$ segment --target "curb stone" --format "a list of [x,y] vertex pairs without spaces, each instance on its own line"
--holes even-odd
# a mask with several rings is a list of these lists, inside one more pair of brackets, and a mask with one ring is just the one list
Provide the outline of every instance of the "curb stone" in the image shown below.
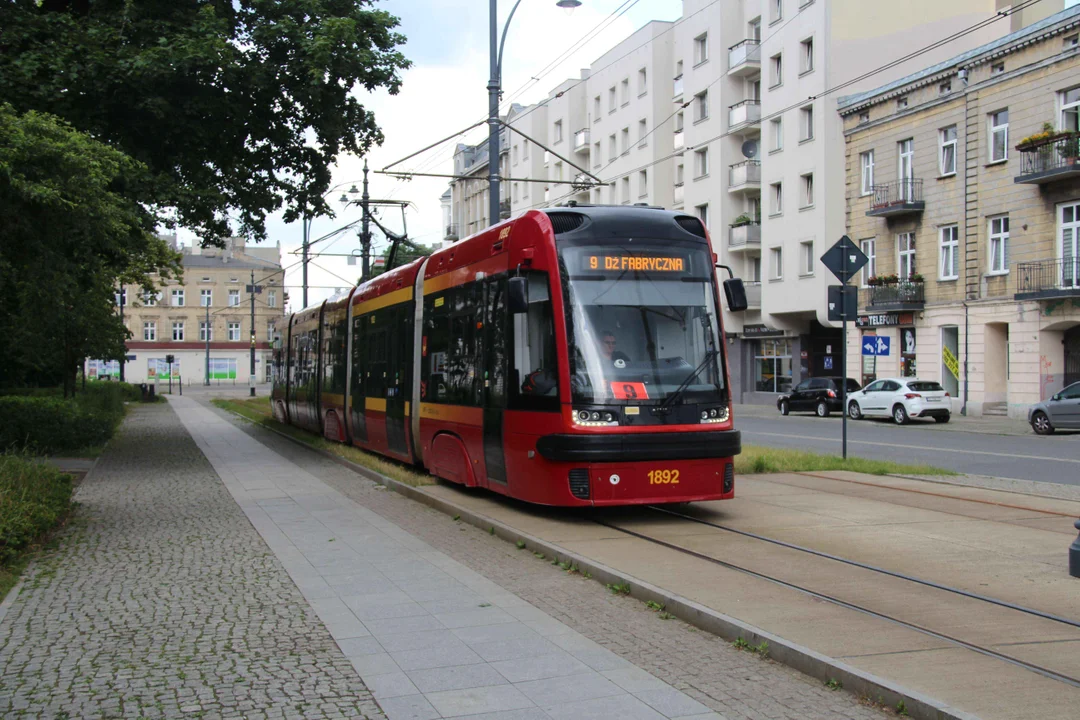
[[[398,493],[486,532],[494,527],[494,535],[510,543],[525,542],[528,550],[541,551],[550,556],[570,561],[602,584],[629,584],[634,598],[643,602],[650,600],[664,604],[666,611],[692,625],[729,641],[741,637],[752,644],[768,641],[770,658],[824,683],[831,679],[841,681],[844,690],[861,697],[880,698],[892,708],[903,701],[910,717],[922,720],[980,720],[977,716],[952,707],[941,701],[854,667],[707,607],[681,596],[509,526],[502,522],[435,496],[329,452],[315,448],[279,430],[252,422],[259,427],[320,455]],[[249,422],[248,418],[227,410],[223,411]]]

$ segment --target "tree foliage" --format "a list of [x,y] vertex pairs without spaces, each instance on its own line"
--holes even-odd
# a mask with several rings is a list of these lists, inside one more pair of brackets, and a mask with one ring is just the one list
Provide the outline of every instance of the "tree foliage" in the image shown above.
[[114,289],[119,282],[152,286],[155,276],[168,277],[180,273],[179,256],[153,233],[159,219],[133,198],[150,179],[146,168],[121,152],[81,133],[55,117],[37,112],[17,113],[10,105],[0,105],[0,248],[0,337],[0,381],[3,385],[73,383],[75,370],[85,357],[117,358],[122,356],[125,332],[115,312]]
[[[0,96],[20,111],[39,110],[64,118],[76,128],[126,153],[148,169],[143,199],[159,207],[176,208],[176,222],[197,232],[205,242],[215,242],[237,231],[263,238],[266,215],[284,207],[289,222],[306,213],[328,211],[322,198],[330,179],[330,168],[341,151],[362,154],[383,137],[373,115],[355,94],[358,89],[397,91],[407,61],[396,48],[405,38],[396,32],[397,17],[372,8],[370,0],[7,0],[0,2]],[[229,213],[236,217],[239,227],[230,227]]]

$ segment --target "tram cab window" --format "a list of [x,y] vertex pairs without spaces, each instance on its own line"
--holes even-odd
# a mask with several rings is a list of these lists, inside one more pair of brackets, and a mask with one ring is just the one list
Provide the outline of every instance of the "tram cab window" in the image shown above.
[[513,328],[512,379],[510,384],[511,394],[511,407],[523,409],[558,409],[558,376],[557,357],[554,340],[554,321],[548,279],[545,273],[528,273],[528,312],[510,315]]

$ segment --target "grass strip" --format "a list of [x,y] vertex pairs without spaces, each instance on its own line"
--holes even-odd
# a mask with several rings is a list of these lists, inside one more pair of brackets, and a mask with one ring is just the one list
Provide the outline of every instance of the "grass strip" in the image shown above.
[[754,474],[827,471],[843,470],[874,475],[920,475],[953,476],[960,474],[953,471],[928,465],[899,463],[891,461],[850,456],[846,461],[839,455],[822,454],[795,449],[742,445],[742,453],[735,459],[735,470],[737,474]]
[[211,400],[215,406],[242,416],[255,424],[270,428],[294,438],[316,449],[327,451],[335,455],[414,487],[437,484],[432,476],[414,471],[406,465],[387,459],[352,446],[330,441],[312,433],[279,422],[273,419],[268,397],[241,400],[220,398]]

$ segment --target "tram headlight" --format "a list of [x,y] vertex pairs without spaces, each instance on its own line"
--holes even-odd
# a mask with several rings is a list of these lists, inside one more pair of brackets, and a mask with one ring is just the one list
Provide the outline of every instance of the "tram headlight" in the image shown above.
[[571,415],[574,425],[581,427],[600,427],[619,426],[619,416],[616,411],[604,410],[588,410],[581,409],[572,411]]
[[589,419],[589,415],[588,411],[581,410],[576,412],[576,418],[581,421],[586,421]]
[[701,410],[701,423],[719,423],[726,422],[729,418],[729,410],[727,405],[720,405]]
[[701,414],[701,419],[702,421],[707,420],[709,416],[708,411],[702,409]]
[[593,411],[590,415],[590,421],[595,422],[599,422],[600,420],[600,413],[596,411]]

